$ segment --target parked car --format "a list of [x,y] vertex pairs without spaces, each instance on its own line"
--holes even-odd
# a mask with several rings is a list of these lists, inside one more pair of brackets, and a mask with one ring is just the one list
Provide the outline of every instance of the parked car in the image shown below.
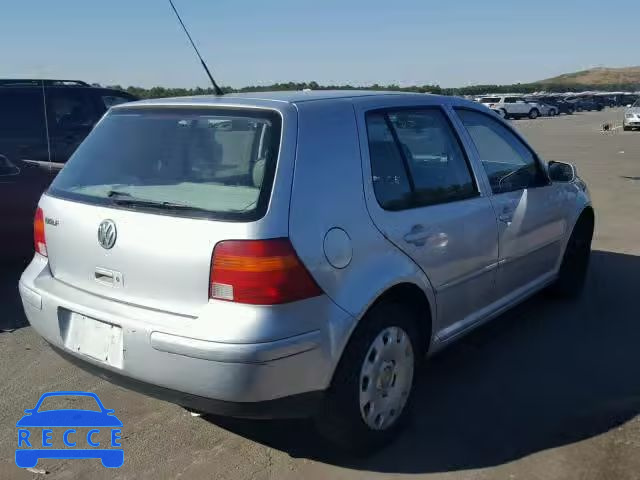
[[585,280],[595,219],[587,189],[571,164],[542,161],[521,135],[483,106],[457,97],[365,91],[314,91],[241,94],[154,100],[113,107],[85,140],[40,200],[33,229],[37,251],[18,283],[25,311],[32,327],[62,355],[104,378],[200,411],[243,417],[313,416],[320,431],[343,448],[369,453],[390,441],[408,420],[420,360],[548,285],[561,295],[578,295]]
[[604,109],[604,103],[599,99],[592,97],[573,96],[568,98],[567,96],[566,101],[574,105],[574,109],[579,112],[584,111],[600,111]]
[[632,106],[625,109],[623,123],[623,131],[629,131],[635,128],[640,128],[640,99],[638,99]]
[[597,98],[604,106],[605,107],[613,108],[617,106],[618,106],[616,95],[607,95],[601,94],[597,96]]
[[625,95],[620,95],[618,98],[618,106],[623,106],[627,107],[631,105],[637,101],[640,97],[639,95],[629,94],[623,94]]
[[540,114],[544,116],[557,116],[559,113],[559,109],[555,106],[547,103],[538,98],[525,98],[526,102],[535,107],[538,108]]
[[591,103],[592,101],[595,106],[594,110],[600,111],[609,106],[605,98],[601,96],[592,96],[589,100]]
[[31,238],[33,217],[38,200],[50,182],[76,148],[108,108],[116,104],[136,99],[127,93],[111,89],[91,87],[84,82],[59,80],[0,80],[0,218],[4,219],[0,226],[0,238],[8,239],[0,251],[0,260],[4,261],[31,256],[34,251],[26,247],[30,242],[24,242]]
[[640,96],[636,94],[628,93],[617,93],[608,97],[609,102],[611,107],[626,107],[629,105],[634,103]]
[[534,119],[540,116],[540,108],[527,102],[524,98],[516,96],[489,96],[480,98],[480,103],[481,103],[491,109],[501,111],[504,118],[524,118],[526,117]]
[[545,104],[550,105],[556,107],[558,114],[573,114],[575,110],[575,106],[567,101],[560,97],[554,96],[543,96],[541,97],[537,97],[537,99]]

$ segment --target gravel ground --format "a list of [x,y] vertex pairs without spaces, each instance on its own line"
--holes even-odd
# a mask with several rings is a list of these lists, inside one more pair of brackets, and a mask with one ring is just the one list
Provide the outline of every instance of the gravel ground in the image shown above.
[[[602,123],[620,124],[621,109],[563,117],[516,121],[516,125],[547,160],[573,161],[591,189],[597,214],[593,258],[586,290],[580,301],[565,303],[540,294],[434,357],[421,377],[415,420],[395,445],[371,458],[359,461],[331,454],[306,421],[245,421],[208,417],[194,417],[180,407],[120,389],[80,370],[55,355],[25,322],[17,296],[18,268],[4,268],[0,276],[0,333],[0,369],[0,479],[47,478],[64,479],[147,478],[286,479],[290,478],[325,479],[394,478],[404,476],[451,479],[640,479],[640,305],[638,298],[640,267],[640,132],[600,133]],[[24,409],[32,407],[43,392],[55,390],[83,390],[96,392],[108,408],[113,408],[123,423],[124,466],[114,471],[103,468],[98,460],[40,461],[35,472],[16,468],[13,459],[18,437],[15,424]]]

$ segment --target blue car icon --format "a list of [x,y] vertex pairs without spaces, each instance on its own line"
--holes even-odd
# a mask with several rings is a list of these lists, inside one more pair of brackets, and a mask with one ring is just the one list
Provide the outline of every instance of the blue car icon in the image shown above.
[[[105,408],[97,395],[91,392],[69,391],[43,393],[33,409],[25,409],[25,415],[17,422],[18,432],[18,447],[15,454],[16,466],[23,468],[34,467],[40,459],[48,458],[55,459],[74,459],[99,458],[104,466],[110,468],[117,468],[123,465],[124,457],[123,450],[119,442],[122,423],[114,414],[114,410]],[[76,397],[92,397],[96,402],[100,411],[80,409],[65,409],[38,411],[46,398],[57,396]],[[87,445],[94,448],[75,448],[77,441],[71,442],[71,435],[76,435],[75,427],[91,427],[86,436]],[[66,428],[63,437],[65,446],[71,448],[53,449],[50,441],[53,429]],[[105,448],[93,439],[102,430],[110,430],[110,448]],[[41,438],[35,434],[31,440],[29,428],[44,427]]]

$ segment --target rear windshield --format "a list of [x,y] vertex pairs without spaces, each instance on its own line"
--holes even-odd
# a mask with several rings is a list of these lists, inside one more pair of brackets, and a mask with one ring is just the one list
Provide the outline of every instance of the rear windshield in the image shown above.
[[201,216],[233,220],[249,220],[259,218],[265,214],[271,190],[280,141],[281,121],[277,112],[242,109],[126,108],[114,109],[96,127],[75,152],[49,189],[49,193],[55,196],[90,203],[109,205],[120,208],[156,210],[160,213],[197,217]]

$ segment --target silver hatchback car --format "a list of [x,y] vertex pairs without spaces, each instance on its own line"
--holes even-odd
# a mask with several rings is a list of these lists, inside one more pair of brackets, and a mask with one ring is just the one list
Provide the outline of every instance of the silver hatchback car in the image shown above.
[[623,126],[623,131],[629,131],[635,128],[640,128],[640,98],[633,105],[629,105],[624,111]]
[[316,91],[167,99],[124,104],[111,109],[82,144],[42,198],[35,219],[35,257],[21,277],[19,288],[29,323],[63,356],[111,381],[201,411],[245,417],[313,416],[320,431],[339,445],[362,453],[382,446],[398,432],[409,416],[416,370],[422,359],[547,286],[564,295],[578,295],[585,280],[595,219],[587,189],[572,165],[556,162],[545,164],[520,135],[484,106],[458,98],[417,94],[341,91]]

